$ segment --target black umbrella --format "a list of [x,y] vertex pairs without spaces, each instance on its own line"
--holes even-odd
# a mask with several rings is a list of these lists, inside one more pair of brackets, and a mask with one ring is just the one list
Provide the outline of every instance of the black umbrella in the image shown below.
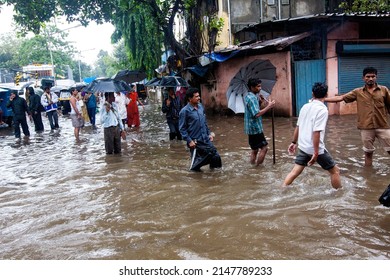
[[72,85],[72,88],[76,88],[79,92],[83,90],[88,84],[83,82],[78,82],[80,83],[74,83],[76,84]]
[[228,102],[228,107],[236,113],[244,113],[245,109],[244,103],[244,99],[249,90],[247,86],[247,83],[250,78],[257,78],[262,80],[262,89],[261,94],[266,97],[271,94],[274,85],[276,81],[276,69],[274,65],[268,60],[263,60],[257,59],[250,63],[246,66],[241,68],[233,78],[230,83],[228,90],[226,94]]
[[163,76],[159,84],[156,86],[163,87],[179,87],[177,86],[184,87],[189,87],[189,86],[186,80],[185,81],[182,77],[176,76]]
[[146,78],[147,77],[146,73],[143,72],[138,70],[122,70],[118,72],[112,77],[112,79],[120,81],[123,81],[129,84],[140,81]]
[[145,83],[146,88],[147,87],[158,86],[161,80],[161,78],[152,78],[151,80]]
[[97,79],[91,82],[84,90],[90,92],[115,92],[130,91],[131,89],[129,85],[122,81],[117,81],[110,78],[104,78],[100,79]]

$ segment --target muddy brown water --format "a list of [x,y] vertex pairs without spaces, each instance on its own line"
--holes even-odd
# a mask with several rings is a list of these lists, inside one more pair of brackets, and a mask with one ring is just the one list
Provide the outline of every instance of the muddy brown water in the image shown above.
[[[209,125],[216,135],[215,144],[223,160],[223,170],[211,171],[204,167],[201,173],[188,173],[189,155],[183,142],[168,141],[168,127],[157,105],[148,105],[141,112],[141,127],[127,132],[127,141],[122,143],[122,156],[105,156],[103,134],[99,124],[97,132],[86,126],[81,132],[81,143],[75,143],[70,119],[65,116],[60,117],[61,130],[54,133],[46,131],[41,135],[35,134],[30,123],[31,137],[16,143],[11,129],[0,129],[1,165],[0,205],[1,259],[211,259],[215,260],[236,259],[390,259],[390,220],[389,209],[379,205],[378,198],[390,181],[390,157],[378,146],[372,168],[363,168],[363,154],[355,116],[333,116],[329,117],[326,144],[328,149],[341,168],[343,189],[336,191],[331,188],[328,174],[317,165],[306,169],[290,189],[284,190],[280,188],[282,181],[293,165],[293,157],[286,152],[297,118],[275,118],[275,142],[276,164],[272,164],[271,119],[266,117],[264,121],[265,133],[270,143],[270,149],[264,165],[256,168],[250,165],[247,138],[243,133],[243,116],[208,116]],[[44,117],[45,127],[50,127]]]

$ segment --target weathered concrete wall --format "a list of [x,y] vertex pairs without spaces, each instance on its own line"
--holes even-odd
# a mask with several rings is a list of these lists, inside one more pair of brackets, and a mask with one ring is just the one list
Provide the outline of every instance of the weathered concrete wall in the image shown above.
[[260,11],[259,0],[230,0],[231,21],[232,27],[232,32],[234,33],[237,31],[250,24],[255,24],[260,22]]
[[[342,40],[355,40],[359,38],[359,27],[358,23],[347,23],[339,27],[328,33],[327,56],[327,77],[328,85],[329,89],[328,94],[330,97],[339,94],[338,85],[338,61],[336,51],[336,45],[337,41]],[[347,103],[342,102],[338,103],[329,103],[328,106],[330,115],[337,114],[356,114],[357,111],[356,102],[345,104]],[[356,77],[356,87],[362,86],[363,84],[361,77]]]
[[240,69],[256,59],[261,59],[265,60],[269,59],[272,64],[276,67],[276,82],[271,94],[272,98],[276,100],[277,104],[275,111],[275,115],[280,116],[292,116],[292,102],[291,75],[290,52],[280,52],[278,53],[259,55],[247,57],[233,58],[223,63],[216,64],[214,73],[216,78],[214,82],[212,81],[207,85],[205,84],[201,85],[202,98],[202,102],[207,109],[224,113],[228,112],[227,107],[227,101],[226,94],[231,80],[237,73]]
[[290,0],[288,4],[283,4],[281,0],[275,0],[273,5],[269,5],[267,0],[262,0],[263,16],[263,22],[270,21],[277,19],[284,19],[293,17],[297,17],[315,14],[321,13],[325,12],[325,1],[311,0]]
[[232,38],[230,35],[231,29],[229,16],[228,1],[226,0],[218,0],[218,5],[219,9],[218,14],[218,18],[222,18],[224,20],[224,24],[223,29],[219,34],[217,38],[218,45],[216,46],[215,50],[217,51],[225,48],[229,46],[229,45],[233,45],[234,42],[231,42]]
[[292,1],[290,0],[291,6],[291,16],[294,17],[316,14],[325,12],[325,6],[324,1],[312,0],[300,0]]

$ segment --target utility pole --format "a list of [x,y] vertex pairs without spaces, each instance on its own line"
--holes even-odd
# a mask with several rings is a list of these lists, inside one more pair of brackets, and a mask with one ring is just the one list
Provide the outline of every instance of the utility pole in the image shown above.
[[[50,55],[51,62],[52,66],[52,72],[54,79],[54,85],[57,85],[56,80],[55,69],[53,57],[52,51],[51,47],[49,43],[49,35],[58,34],[58,32],[56,32],[48,33],[46,29],[43,31],[45,32],[47,45]],[[79,24],[78,25],[67,28],[58,31],[60,32],[75,28],[82,26],[83,25]]]
[[93,50],[95,50],[95,48],[90,48],[92,49],[88,49],[80,51],[79,52],[79,58],[78,62],[79,72],[79,80],[81,84],[82,81],[81,65],[81,53]]

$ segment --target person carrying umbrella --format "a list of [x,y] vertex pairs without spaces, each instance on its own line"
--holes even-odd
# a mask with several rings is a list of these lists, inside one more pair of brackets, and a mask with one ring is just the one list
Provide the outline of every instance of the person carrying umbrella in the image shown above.
[[106,101],[104,104],[104,108],[101,109],[100,118],[101,116],[101,122],[104,129],[104,137],[106,154],[113,154],[111,153],[117,154],[121,153],[121,137],[124,141],[126,138],[126,134],[124,130],[124,126],[120,118],[119,114],[119,110],[117,105],[115,102],[115,97],[114,92],[106,93]]
[[[263,131],[262,119],[262,115],[263,115],[275,106],[275,100],[269,101],[264,100],[266,99],[260,99],[255,95],[260,93],[262,81],[260,79],[252,78],[248,80],[248,84],[249,92],[245,98],[244,128],[245,133],[248,135],[249,144],[252,151],[251,152],[250,160],[251,164],[256,164],[257,166],[263,163],[263,162],[268,150],[268,143],[265,138]],[[261,109],[260,104],[259,104],[262,100],[268,103],[265,108]]]
[[182,137],[179,130],[179,113],[182,107],[180,97],[176,96],[175,91],[173,87],[168,87],[167,90],[168,91],[168,95],[164,100],[162,106],[162,112],[165,113],[170,132],[169,135],[169,139],[173,141],[176,137],[177,139],[178,140],[182,140]]
[[183,139],[187,141],[187,145],[190,149],[191,157],[191,162],[190,171],[201,171],[200,168],[208,163],[211,169],[217,168],[221,168],[222,166],[221,158],[213,144],[214,135],[210,131],[208,127],[204,109],[200,102],[199,90],[195,88],[189,88],[186,93],[187,105],[179,112],[179,129]]

